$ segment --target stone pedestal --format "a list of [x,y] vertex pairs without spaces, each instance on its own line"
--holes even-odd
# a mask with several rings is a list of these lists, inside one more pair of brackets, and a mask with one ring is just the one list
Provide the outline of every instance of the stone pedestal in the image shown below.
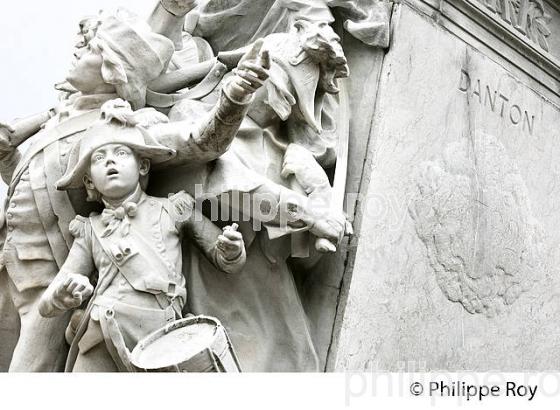
[[[545,12],[551,15],[551,22],[533,18],[529,25],[534,31],[523,33],[523,16],[514,13],[514,20],[485,0],[408,0],[395,7],[393,17],[394,34],[391,47],[383,59],[377,96],[371,100],[373,122],[358,204],[356,230],[349,255],[328,364],[330,370],[440,370],[511,371],[560,369],[560,279],[558,271],[560,260],[560,65],[560,14],[554,5],[544,2]],[[520,1],[534,12],[541,2]],[[552,32],[549,36],[543,34],[545,27]]]

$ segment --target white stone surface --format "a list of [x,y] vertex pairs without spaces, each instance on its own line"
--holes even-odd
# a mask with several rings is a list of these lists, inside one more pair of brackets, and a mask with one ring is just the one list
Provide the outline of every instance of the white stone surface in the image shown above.
[[[375,147],[371,180],[362,204],[364,217],[336,358],[336,370],[399,369],[502,371],[560,369],[558,321],[560,317],[558,267],[560,178],[558,132],[560,113],[558,107],[506,71],[499,61],[494,61],[404,5],[395,18],[395,35],[392,47],[384,62],[373,132]],[[465,71],[470,76],[470,86],[467,90]]]
[[[25,112],[42,111],[40,118],[33,117],[33,121],[15,122],[13,126],[2,124],[3,136],[2,178],[10,183],[9,197],[6,203],[6,236],[2,260],[5,265],[10,286],[4,286],[2,314],[7,313],[13,316],[15,307],[21,323],[18,343],[11,360],[10,371],[51,371],[62,368],[66,344],[62,339],[69,317],[65,312],[81,305],[84,299],[90,296],[91,318],[95,321],[96,311],[92,306],[97,304],[97,294],[92,295],[92,287],[87,278],[95,270],[99,271],[101,279],[96,288],[100,292],[98,297],[106,297],[106,288],[100,285],[105,277],[108,285],[113,285],[113,277],[103,274],[103,267],[113,268],[111,263],[102,266],[101,259],[91,258],[87,255],[74,255],[81,249],[92,249],[90,245],[79,246],[78,237],[83,237],[82,229],[73,230],[71,221],[77,212],[76,221],[84,221],[83,216],[91,214],[85,208],[85,195],[71,189],[83,188],[84,182],[90,199],[98,200],[113,210],[107,210],[104,218],[98,215],[89,217],[99,219],[99,223],[107,226],[101,237],[105,238],[114,234],[117,227],[122,227],[122,237],[116,238],[118,246],[101,247],[108,258],[102,260],[115,263],[119,272],[132,265],[122,255],[129,255],[132,260],[138,260],[136,256],[147,252],[135,252],[126,244],[132,231],[130,227],[132,223],[124,219],[137,217],[136,209],[142,202],[143,195],[136,195],[139,191],[140,176],[145,177],[148,172],[147,161],[139,171],[138,164],[128,163],[131,177],[120,185],[111,188],[95,176],[117,177],[122,174],[115,168],[91,173],[91,180],[82,178],[90,160],[97,155],[85,150],[86,141],[97,144],[101,141],[105,144],[98,147],[100,158],[107,154],[102,160],[107,167],[118,162],[112,156],[126,157],[126,149],[119,150],[123,144],[131,152],[138,148],[137,156],[127,156],[136,160],[146,153],[147,140],[142,142],[99,140],[104,133],[112,138],[121,138],[119,129],[100,131],[93,122],[100,118],[108,122],[119,118],[123,126],[134,127],[137,121],[132,119],[128,125],[123,118],[131,118],[134,114],[129,111],[151,104],[158,107],[169,107],[173,104],[159,105],[151,100],[155,93],[164,91],[153,80],[160,80],[170,89],[164,92],[174,91],[188,85],[208,74],[203,85],[211,88],[202,90],[198,98],[205,96],[218,85],[224,73],[223,63],[215,63],[216,71],[212,69],[213,61],[195,66],[199,70],[203,64],[204,72],[182,78],[185,72],[179,69],[189,65],[195,60],[188,57],[190,38],[184,37],[186,45],[184,49],[174,55],[179,40],[172,35],[180,32],[184,22],[173,14],[175,9],[160,10],[151,16],[149,26],[127,14],[104,15],[102,23],[89,21],[92,25],[90,30],[83,30],[79,49],[73,50],[79,36],[68,36],[72,39],[67,61],[71,61],[70,52],[78,53],[66,82],[82,94],[63,97],[60,106],[54,98],[36,109],[25,105]],[[296,209],[296,204],[289,203],[292,196],[298,196],[297,210],[303,209],[300,224],[323,242],[322,246],[314,246],[320,252],[334,252],[346,229],[345,218],[340,204],[324,215],[315,211],[302,193],[294,192],[297,187],[286,178],[293,174],[293,181],[299,184],[301,189],[311,196],[331,198],[331,190],[338,190],[341,203],[343,199],[346,167],[341,164],[346,161],[346,142],[340,150],[342,154],[337,162],[337,174],[335,188],[330,187],[328,177],[323,167],[332,167],[337,156],[336,137],[343,139],[343,124],[348,123],[348,109],[337,109],[338,103],[332,98],[322,99],[323,92],[335,95],[338,91],[332,79],[348,77],[347,62],[338,37],[321,14],[313,14],[321,10],[330,16],[326,3],[318,3],[319,9],[309,11],[306,17],[314,16],[317,21],[299,20],[293,24],[287,20],[285,26],[286,33],[275,33],[266,37],[267,45],[263,47],[263,40],[256,40],[247,52],[241,51],[224,59],[228,69],[237,68],[223,85],[221,93],[216,87],[215,101],[207,101],[217,107],[208,115],[186,114],[185,122],[158,124],[168,120],[166,116],[153,110],[143,110],[138,114],[145,120],[144,131],[151,133],[152,138],[169,149],[165,154],[166,166],[190,166],[197,163],[207,175],[210,171],[222,188],[224,180],[218,172],[206,166],[206,162],[216,161],[211,168],[225,167],[229,164],[227,175],[234,187],[226,186],[223,192],[240,191],[272,193],[279,204],[278,209]],[[240,300],[239,311],[245,314],[252,314],[255,320],[231,319],[226,323],[242,335],[235,343],[237,347],[243,342],[251,355],[242,358],[248,371],[293,370],[318,370],[319,362],[312,341],[303,304],[286,260],[290,254],[288,236],[280,245],[283,249],[274,250],[276,257],[267,245],[272,239],[290,232],[280,216],[271,223],[281,230],[271,231],[270,238],[266,238],[264,232],[255,244],[258,273],[268,275],[273,273],[283,281],[277,286],[267,278],[261,281],[245,268],[250,284],[265,284],[269,288],[244,293],[232,289],[232,281],[226,283],[224,278],[211,286],[218,296],[222,288]],[[247,160],[258,154],[264,143],[256,143],[256,149],[249,146],[236,157],[227,159],[225,153],[237,133],[242,134],[243,130],[239,128],[244,117],[255,137],[273,146],[278,135],[294,144],[293,149],[286,149],[280,144],[274,147],[274,161],[267,157],[264,162],[265,174],[270,180],[260,180],[260,164],[253,169],[246,165]],[[97,365],[103,366],[96,370],[115,370],[114,356],[104,353],[104,360],[88,359],[84,361],[79,358],[93,350],[79,344],[88,339],[90,310],[87,311],[74,336],[72,327],[66,335],[68,343],[72,343],[65,369],[94,371]],[[186,290],[178,283],[170,282],[157,289],[151,286],[148,279],[141,284],[135,283],[132,288],[141,292],[156,294],[156,299],[151,300],[164,308],[157,296],[166,295],[184,303]],[[196,296],[206,301],[217,300],[219,304],[224,304],[221,295],[215,299],[202,287],[193,286],[189,289],[190,301]],[[378,16],[381,21],[380,30],[368,23],[372,34],[383,34],[388,41],[388,7]],[[26,311],[39,312],[42,317],[25,314],[17,296],[29,289],[35,291],[24,304]],[[131,369],[127,365],[128,355],[122,351],[121,337],[116,337],[113,343],[124,365],[118,370]],[[276,75],[267,82],[265,101],[250,98],[270,77],[269,71],[276,70]],[[333,113],[340,112],[331,123],[324,113],[326,127],[331,126],[333,130],[320,128],[322,109],[326,112],[331,103]],[[164,198],[185,188],[183,175],[175,174],[171,180],[179,184],[178,190],[164,190],[160,197]],[[216,17],[210,7],[207,14],[201,9],[198,22],[201,27],[204,17],[219,23],[223,13]],[[136,224],[143,227],[155,227],[166,224],[156,220],[147,222],[138,217]],[[98,12],[80,9],[80,14],[72,25],[76,31],[83,17]],[[51,86],[64,78],[70,62],[55,79],[43,80]],[[25,145],[18,145],[28,137],[35,139],[22,160],[20,151],[25,151]],[[332,134],[333,143],[326,143],[322,152],[318,140]],[[183,79],[166,82],[170,77],[166,73],[167,67]],[[238,316],[234,304],[229,302],[221,308]],[[185,308],[193,312],[200,308],[205,315],[209,306],[195,307],[195,302]],[[69,283],[64,276],[67,271],[80,274],[84,277],[79,279],[71,277]],[[329,325],[319,330],[321,341],[328,338]],[[161,190],[164,184],[156,178],[151,178],[151,185]],[[167,265],[165,269],[176,275],[182,269]],[[150,159],[154,165],[160,164],[159,157],[147,155],[145,159]],[[195,224],[196,229],[209,232],[211,228],[203,224]],[[3,327],[3,333],[16,336],[17,326],[13,330]],[[29,23],[26,13],[12,18]],[[184,273],[187,278],[195,278],[194,269],[189,269]],[[254,346],[266,352],[262,357],[252,352]],[[10,350],[8,336],[3,338],[4,350]],[[303,249],[293,248],[292,256],[301,256]],[[14,44],[20,55],[27,55],[27,50]],[[231,24],[232,35],[239,34],[240,28]],[[102,338],[96,337],[96,342],[108,336],[106,329],[101,329]],[[212,238],[211,248],[221,244],[220,235],[217,241]],[[266,23],[262,27],[277,30],[279,26]],[[147,264],[135,268],[134,279]],[[180,316],[183,306],[173,306],[173,310]],[[158,244],[156,251],[165,254],[168,250]],[[265,0],[260,4],[267,7],[277,3]],[[203,119],[199,130],[197,121],[191,121],[197,116]],[[275,330],[258,333],[265,325]],[[57,323],[44,321],[55,316],[59,318]],[[332,309],[337,305],[335,296],[328,308]],[[271,132],[273,142],[267,141],[268,135],[263,129]],[[248,188],[240,187],[242,183],[256,183]],[[172,2],[162,1],[161,7],[167,8]],[[83,296],[76,286],[82,287],[87,283]],[[241,328],[239,323],[248,322],[250,328]],[[236,285],[243,288],[253,289],[238,281]],[[30,74],[31,79],[41,81],[40,76]],[[30,272],[38,272],[39,278],[31,278]],[[143,329],[147,331],[148,325],[141,318],[138,323],[144,323]],[[177,120],[172,109],[168,119]],[[56,345],[58,350],[43,347],[51,344]],[[223,31],[219,28],[220,34],[231,28],[226,23]],[[111,109],[124,111],[114,115],[110,113]],[[229,232],[239,239],[243,233]],[[145,96],[147,86],[154,93]],[[285,130],[279,123],[284,121],[288,124]],[[281,314],[271,319],[269,312]],[[346,101],[341,99],[340,107],[346,107]],[[204,254],[212,261],[216,260],[215,256]],[[147,259],[158,260],[163,258],[151,256]],[[213,6],[230,6],[219,2]],[[281,11],[272,7],[271,14]],[[243,146],[242,138],[234,140]],[[28,214],[16,212],[31,209]],[[282,332],[281,323],[289,330]],[[219,270],[227,270],[222,266],[214,266]],[[281,277],[276,272],[280,268],[283,272]],[[105,360],[109,363],[106,367],[100,363]],[[212,29],[209,34],[204,34],[205,39],[212,35]],[[206,186],[208,191],[219,188]],[[265,113],[265,107],[269,107],[271,113]],[[47,13],[41,16],[44,20],[49,17]],[[55,41],[53,45],[60,48],[60,43]],[[262,299],[252,300],[253,294]],[[259,335],[252,339],[255,329]],[[55,282],[51,279],[58,270]],[[223,232],[224,237],[228,236],[228,229]],[[57,110],[46,110],[57,105]],[[294,326],[294,317],[298,322],[298,326]],[[86,135],[95,136],[89,141]],[[270,248],[276,247],[279,242],[275,242]],[[112,261],[111,255],[115,256],[117,262]],[[77,238],[72,244],[71,236]],[[198,246],[205,251],[207,246]],[[113,100],[118,96],[124,100]],[[174,143],[185,143],[175,147]],[[11,117],[6,123],[14,122]],[[361,28],[358,34],[366,32]],[[176,158],[169,159],[176,152]],[[245,9],[249,3],[243,2]],[[97,2],[96,7],[104,7]],[[176,58],[170,63],[173,54]],[[178,288],[176,294],[171,290]],[[330,318],[335,315],[329,311]],[[183,3],[195,3],[188,0]],[[174,38],[165,38],[162,34]],[[42,61],[50,66],[49,61]],[[286,335],[290,340],[284,341]],[[7,358],[10,353],[2,355]],[[118,196],[113,188],[119,191]],[[242,245],[234,250],[239,251]]]
[[[155,4],[153,0],[125,0],[117,2],[110,0],[97,0],[93,2],[79,2],[68,0],[60,0],[55,3],[35,0],[27,2],[10,2],[3,5],[0,15],[0,38],[2,38],[2,66],[0,70],[0,88],[4,96],[0,102],[0,121],[9,122],[16,118],[22,118],[51,108],[57,101],[58,92],[54,88],[54,84],[63,81],[71,63],[75,45],[77,41],[78,24],[84,16],[95,14],[100,10],[113,10],[118,6],[127,8],[143,16],[148,16]],[[0,181],[0,195],[4,196],[7,186]]]
[[2,64],[0,80],[0,88],[5,96],[0,102],[0,110],[3,120],[9,121],[13,118],[26,116],[50,107],[57,100],[57,91],[53,89],[54,84],[63,80],[71,63],[74,46],[77,41],[78,23],[85,16],[95,14],[101,9],[112,10],[118,6],[127,8],[146,18],[155,6],[154,0],[124,0],[117,2],[110,0],[98,0],[90,2],[79,2],[68,0],[60,0],[54,3],[35,0],[26,2],[10,2],[3,5],[0,20],[0,38],[2,38]]

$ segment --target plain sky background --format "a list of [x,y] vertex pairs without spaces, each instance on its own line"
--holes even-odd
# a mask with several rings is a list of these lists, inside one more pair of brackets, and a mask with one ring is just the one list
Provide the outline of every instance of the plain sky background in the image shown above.
[[[118,7],[124,7],[146,18],[156,6],[158,0],[58,0],[54,1],[44,0],[22,0],[17,1],[3,1],[0,21],[0,121],[10,122],[17,118],[22,118],[48,109],[54,106],[57,100],[57,91],[53,89],[54,84],[64,80],[72,59],[72,54],[77,41],[78,23],[85,16],[95,14],[100,10],[114,10]],[[4,197],[6,185],[0,181],[0,198]]]
[[157,0],[58,0],[54,1],[44,0],[20,0],[18,1],[3,1],[0,16],[0,96],[0,121],[9,121],[51,108],[57,100],[57,92],[53,89],[54,84],[63,80],[70,65],[74,45],[77,41],[78,23],[84,16],[95,14],[100,10],[113,10],[119,7],[124,7],[146,18],[156,5]]

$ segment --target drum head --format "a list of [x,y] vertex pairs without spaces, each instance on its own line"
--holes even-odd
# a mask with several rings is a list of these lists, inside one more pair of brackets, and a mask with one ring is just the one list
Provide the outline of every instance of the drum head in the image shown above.
[[198,317],[196,318],[182,319],[171,324],[153,333],[141,341],[134,350],[131,357],[133,364],[139,368],[148,370],[165,368],[185,362],[205,349],[211,346],[216,337],[216,334],[220,326],[219,322],[207,317]]

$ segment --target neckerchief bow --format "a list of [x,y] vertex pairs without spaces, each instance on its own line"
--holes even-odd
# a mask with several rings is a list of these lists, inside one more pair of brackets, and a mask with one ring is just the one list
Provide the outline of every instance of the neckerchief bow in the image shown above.
[[123,236],[128,235],[130,230],[130,223],[129,218],[133,218],[137,213],[137,204],[133,202],[128,202],[123,205],[114,209],[105,208],[102,213],[101,218],[102,221],[106,227],[101,236],[105,237],[109,236],[118,229]]

